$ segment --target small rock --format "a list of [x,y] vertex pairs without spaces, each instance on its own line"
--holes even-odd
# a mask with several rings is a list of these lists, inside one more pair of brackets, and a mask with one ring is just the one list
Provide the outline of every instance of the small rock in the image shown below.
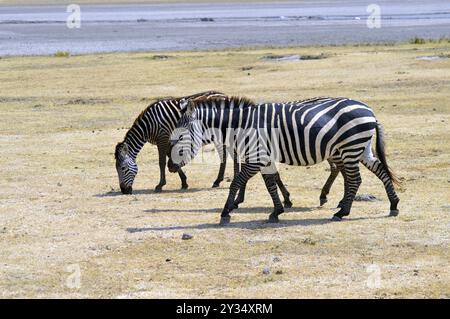
[[356,201],[360,201],[371,202],[378,201],[378,200],[374,195],[368,194],[360,194],[356,195],[354,200]]
[[283,271],[282,270],[278,270],[277,269],[276,274],[279,275],[283,274]]
[[193,235],[192,235],[188,233],[183,233],[182,238],[182,240],[189,240],[193,238]]
[[58,181],[57,186],[61,187],[62,185],[63,184],[59,182]]
[[263,274],[267,275],[270,274],[270,268],[269,267],[265,267],[263,270]]
[[311,238],[307,237],[309,238],[305,238],[302,242],[304,243],[302,244],[312,245],[316,245],[316,241]]
[[279,262],[282,260],[278,257],[274,257],[273,260],[273,262]]
[[169,262],[171,262],[171,260],[172,259],[168,258],[164,261]]

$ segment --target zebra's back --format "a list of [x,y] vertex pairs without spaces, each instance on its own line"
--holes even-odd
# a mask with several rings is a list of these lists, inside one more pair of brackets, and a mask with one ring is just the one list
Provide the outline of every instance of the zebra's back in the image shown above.
[[344,145],[349,148],[352,144],[364,144],[373,135],[376,124],[376,119],[371,109],[365,103],[346,98],[328,98],[324,97],[304,101],[285,103],[271,103],[259,105],[256,112],[254,127],[267,128],[270,134],[273,129],[277,130],[279,145],[277,146],[279,151],[278,160],[289,165],[312,165],[327,159],[338,149]]

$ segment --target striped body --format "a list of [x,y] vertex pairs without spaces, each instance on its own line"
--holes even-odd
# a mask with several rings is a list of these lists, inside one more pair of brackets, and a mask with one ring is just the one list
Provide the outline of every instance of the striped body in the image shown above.
[[[264,173],[265,168],[272,166],[274,160],[291,165],[306,166],[316,164],[326,160],[343,172],[346,189],[340,211],[335,216],[341,218],[349,213],[352,202],[360,183],[359,162],[362,161],[370,170],[376,160],[371,151],[371,140],[379,126],[372,110],[365,104],[351,99],[322,97],[299,102],[256,104],[246,99],[232,98],[227,99],[191,100],[181,101],[185,113],[178,123],[178,127],[187,129],[185,141],[173,140],[172,145],[183,145],[189,140],[192,144],[190,157],[194,156],[198,150],[197,142],[205,132],[215,131],[222,138],[223,143],[235,146],[237,153],[245,165],[230,187],[230,194],[221,216],[226,218],[233,207],[230,204],[235,195],[235,191],[258,171],[262,169],[266,184],[274,202],[275,210],[271,217],[275,221],[283,210],[279,200],[271,171]],[[395,210],[398,200],[392,187],[387,187],[386,182],[392,184],[392,175],[387,166],[383,152],[382,175],[387,177],[385,185],[391,202],[391,210]],[[378,133],[377,149],[381,149],[382,141]],[[181,162],[181,166],[189,161],[189,156]],[[184,147],[188,154],[190,148]]]

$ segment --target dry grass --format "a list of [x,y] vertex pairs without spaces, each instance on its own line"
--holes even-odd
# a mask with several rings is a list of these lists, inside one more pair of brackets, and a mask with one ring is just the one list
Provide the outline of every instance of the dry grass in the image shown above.
[[[1,135],[0,164],[3,168],[0,198],[0,297],[288,297],[450,297],[449,248],[450,209],[449,182],[450,59],[419,61],[415,57],[450,54],[449,43],[419,45],[299,48],[205,52],[163,53],[169,59],[152,59],[155,53],[91,55],[87,56],[0,58],[0,89]],[[210,189],[219,165],[193,164],[187,168],[190,191],[179,192],[180,183],[176,175],[169,175],[165,193],[157,194],[151,192],[158,181],[155,146],[147,146],[138,159],[140,171],[135,183],[136,195],[119,197],[112,149],[135,118],[152,98],[193,93],[207,89],[216,89],[232,94],[267,100],[297,99],[323,95],[346,96],[365,101],[372,106],[387,132],[389,163],[404,179],[405,189],[399,193],[401,215],[397,218],[386,218],[389,206],[380,182],[364,168],[360,193],[371,193],[383,200],[371,203],[356,202],[348,220],[338,223],[328,222],[342,193],[342,180],[338,179],[325,208],[317,208],[320,189],[327,175],[325,164],[307,168],[281,166],[281,174],[292,194],[295,207],[282,216],[280,225],[268,226],[263,223],[271,209],[271,202],[260,177],[255,177],[249,184],[246,203],[233,214],[231,226],[224,228],[216,227],[229,183],[218,189]],[[319,60],[280,62],[262,61],[260,57],[270,54],[326,54],[328,58]],[[72,263],[81,268],[81,289],[71,289],[65,285]],[[381,287],[367,288],[368,266],[375,264],[381,270]],[[181,241],[182,232],[194,234],[193,240]],[[263,267],[270,267],[272,273],[263,275]]]

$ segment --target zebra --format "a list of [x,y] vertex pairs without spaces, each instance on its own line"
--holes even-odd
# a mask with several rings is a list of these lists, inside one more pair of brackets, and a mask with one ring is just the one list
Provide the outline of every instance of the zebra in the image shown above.
[[[181,116],[179,104],[180,98],[168,98],[158,100],[150,105],[137,117],[132,126],[127,132],[123,141],[117,144],[115,150],[116,169],[118,174],[121,192],[124,194],[131,194],[133,182],[138,171],[138,167],[136,163],[136,157],[146,142],[157,145],[159,160],[160,176],[160,180],[158,184],[155,188],[155,192],[161,192],[163,187],[166,183],[165,173],[166,159],[168,155],[170,134],[171,134]],[[212,186],[217,188],[223,180],[226,166],[226,156],[222,147],[217,147],[221,162],[218,175]],[[217,97],[226,97],[223,93],[216,91],[206,91],[186,97],[189,99]],[[188,189],[187,178],[181,169],[178,172],[181,182],[181,189]]]
[[[230,135],[243,164],[240,171],[231,183],[227,200],[221,214],[220,224],[228,224],[230,220],[230,213],[234,208],[233,202],[239,188],[258,172],[262,172],[266,187],[273,201],[274,209],[269,218],[268,222],[279,222],[278,216],[285,211],[277,193],[275,175],[271,168],[274,164],[273,152],[278,154],[277,161],[288,165],[309,166],[328,160],[336,168],[329,178],[333,182],[335,172],[342,172],[344,179],[344,197],[340,204],[340,209],[331,219],[338,222],[345,216],[349,215],[354,198],[362,181],[359,170],[360,162],[376,175],[383,183],[390,202],[390,216],[396,216],[400,213],[397,207],[399,200],[394,188],[394,184],[401,184],[387,164],[384,143],[383,131],[372,110],[364,103],[347,98],[320,97],[301,102],[281,104],[271,103],[257,105],[247,98],[231,97],[223,99],[199,99],[195,101],[187,99],[180,101],[183,114],[177,125],[177,133],[171,137],[171,152],[172,172],[184,166],[197,154],[199,149],[198,140],[202,135],[213,130],[226,144]],[[226,128],[244,131],[244,136],[234,132],[228,134],[218,134]],[[376,157],[372,150],[372,138],[376,134]],[[274,132],[280,133],[272,140],[266,139]],[[256,140],[258,147],[250,147]],[[261,151],[267,145],[269,152]]]
[[[163,187],[166,183],[165,173],[166,159],[168,155],[170,134],[171,134],[181,116],[179,103],[181,98],[169,98],[159,100],[151,104],[137,117],[132,126],[127,132],[123,141],[117,144],[115,150],[116,169],[118,174],[120,189],[123,194],[132,194],[132,186],[138,171],[138,167],[135,159],[146,142],[157,145],[159,157],[160,179],[159,183],[155,188],[155,192],[161,192]],[[227,151],[226,147],[215,143],[216,148],[219,154],[221,160],[218,175],[212,186],[214,188],[219,187],[223,180],[226,167]],[[185,99],[194,100],[198,98],[223,98],[227,97],[223,93],[216,91],[206,91],[186,97]],[[292,203],[290,199],[290,194],[278,174],[276,180],[278,186],[283,194],[285,207],[291,207]],[[188,189],[187,178],[183,171],[181,169],[177,170],[180,177],[182,189]],[[235,203],[235,208],[244,201],[245,186],[243,186]],[[239,170],[239,165],[234,155],[234,176]],[[208,144],[215,141],[204,139],[202,144]]]

